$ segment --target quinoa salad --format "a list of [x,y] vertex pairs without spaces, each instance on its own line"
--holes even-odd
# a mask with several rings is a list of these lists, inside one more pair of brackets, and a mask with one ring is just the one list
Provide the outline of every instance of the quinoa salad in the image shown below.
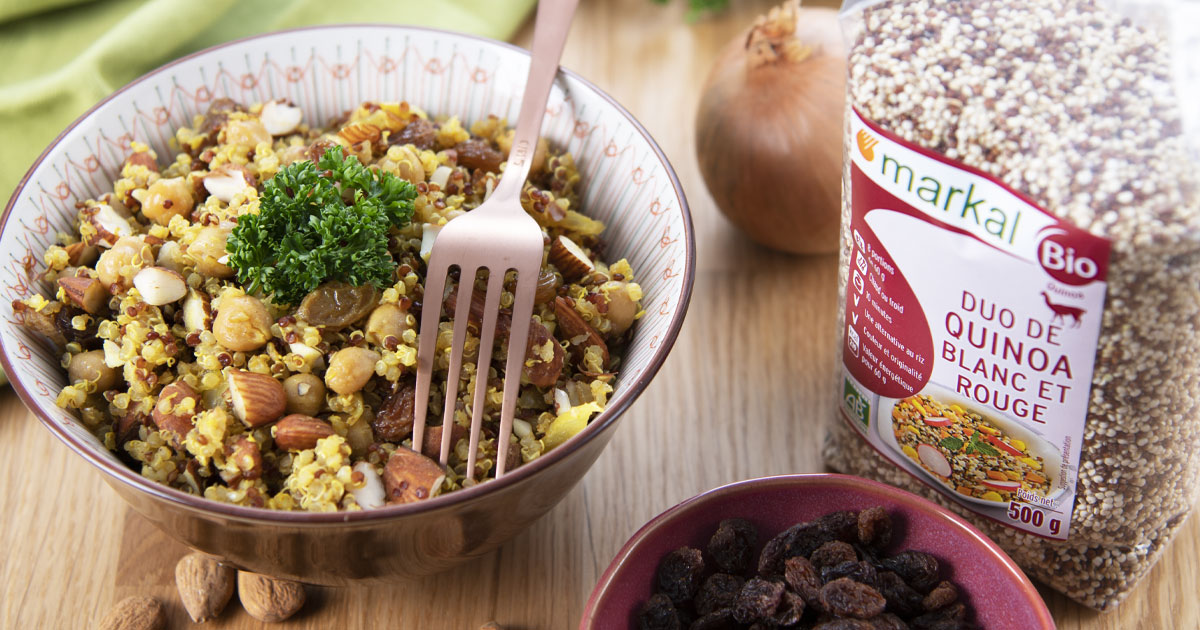
[[[453,322],[444,316],[439,328],[423,452],[411,451],[420,309],[432,307],[454,312],[460,279],[452,272],[447,294],[430,300],[423,293],[425,263],[440,225],[480,205],[497,185],[513,136],[505,121],[491,116],[465,127],[457,117],[433,118],[406,103],[365,103],[323,127],[305,125],[304,112],[283,100],[245,105],[221,98],[175,133],[172,159],[135,142],[108,194],[79,202],[76,229],[43,254],[57,294],[14,301],[14,309],[25,325],[57,343],[68,378],[56,402],[71,411],[122,460],[149,479],[214,500],[258,508],[318,511],[354,510],[422,500],[494,477],[497,451],[506,447],[509,469],[531,461],[578,433],[607,404],[630,328],[641,315],[642,292],[627,261],[603,261],[602,224],[579,212],[579,173],[571,156],[539,142],[520,202],[543,228],[545,250],[510,444],[496,444],[515,277],[507,276],[492,363],[486,375],[475,373],[486,271],[476,281],[447,467],[437,461]],[[466,474],[471,409],[484,404],[484,419],[475,474]],[[472,400],[478,378],[489,382],[484,401]]]
[[1029,447],[1024,441],[1004,434],[1002,430],[980,414],[956,404],[947,404],[922,394],[899,400],[892,409],[893,429],[896,440],[905,456],[949,485],[959,494],[987,501],[1006,503],[1016,498],[1018,489],[1046,497],[1050,491],[1050,482],[1044,470],[1044,458],[1029,452]]

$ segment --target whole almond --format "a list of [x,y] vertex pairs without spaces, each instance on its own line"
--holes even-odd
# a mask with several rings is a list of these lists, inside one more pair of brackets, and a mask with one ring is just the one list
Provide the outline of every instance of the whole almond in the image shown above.
[[[179,380],[165,386],[160,392],[152,414],[152,419],[157,429],[176,432],[180,440],[185,438],[193,426],[192,419],[199,406],[199,394],[186,382]],[[191,399],[194,405],[191,411],[176,411],[177,407],[186,399]]]
[[[606,344],[594,328],[586,322],[568,299],[560,296],[555,299],[554,310],[558,326],[558,337],[567,340],[577,349],[581,349],[587,346],[596,345],[602,349],[603,365],[607,366],[609,359],[609,352]],[[582,337],[582,342],[576,339]]]
[[176,565],[175,574],[176,584],[184,607],[194,622],[199,623],[214,619],[220,615],[232,596],[235,588],[237,570],[222,565],[214,558],[197,552],[182,557]]
[[556,266],[568,283],[579,279],[592,272],[595,268],[594,264],[584,251],[571,240],[565,236],[560,235],[552,243],[548,255],[549,261]]
[[408,503],[426,499],[436,495],[440,489],[446,474],[438,462],[419,453],[403,448],[398,448],[389,458],[384,473],[384,480],[388,502],[393,503]]
[[291,414],[279,420],[274,429],[274,438],[277,446],[290,451],[297,451],[314,448],[319,440],[334,434],[334,429],[329,423],[313,417],[301,414]]
[[243,370],[231,370],[227,378],[234,414],[248,427],[255,428],[274,421],[284,414],[286,407],[286,393],[282,384],[273,377]]
[[161,630],[166,627],[166,615],[163,606],[154,598],[143,596],[130,596],[117,603],[101,621],[96,628],[100,630]]
[[106,307],[110,294],[99,280],[87,277],[70,276],[57,279],[57,283],[63,290],[66,297],[90,314],[97,314]]
[[290,617],[303,607],[306,597],[303,585],[293,581],[272,578],[260,574],[238,571],[238,590],[239,598],[245,610],[252,616],[264,622],[280,622]]

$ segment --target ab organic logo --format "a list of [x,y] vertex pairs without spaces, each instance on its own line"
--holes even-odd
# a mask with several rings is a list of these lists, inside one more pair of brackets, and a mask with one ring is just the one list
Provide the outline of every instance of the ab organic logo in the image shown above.
[[865,428],[869,427],[870,405],[865,396],[863,396],[849,379],[845,379],[844,396],[843,404],[846,410],[862,424]]

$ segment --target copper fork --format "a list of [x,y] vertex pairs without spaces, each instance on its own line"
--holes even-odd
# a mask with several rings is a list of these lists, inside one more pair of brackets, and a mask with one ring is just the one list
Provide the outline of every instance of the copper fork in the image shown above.
[[529,73],[508,159],[500,180],[493,192],[479,207],[448,222],[437,235],[428,264],[418,349],[412,449],[421,453],[446,278],[452,266],[460,269],[449,368],[446,384],[439,461],[444,467],[448,462],[462,360],[475,279],[480,270],[488,270],[478,357],[476,385],[473,399],[466,478],[474,478],[487,381],[505,277],[509,270],[516,272],[499,433],[497,437],[496,478],[505,473],[514,413],[524,364],[536,287],[543,255],[543,237],[540,225],[521,208],[520,196],[531,165],[549,95],[577,0],[541,0],[538,6]]

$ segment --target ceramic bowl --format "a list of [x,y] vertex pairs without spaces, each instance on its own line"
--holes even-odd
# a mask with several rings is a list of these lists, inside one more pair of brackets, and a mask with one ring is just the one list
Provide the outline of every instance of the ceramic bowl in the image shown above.
[[161,155],[175,155],[167,146],[173,131],[222,96],[246,103],[284,97],[303,107],[307,123],[322,123],[364,101],[406,100],[433,115],[459,115],[466,123],[493,114],[515,121],[529,63],[525,50],[492,40],[422,28],[360,25],[309,28],[263,35],[212,48],[173,62],[123,87],[70,125],[38,159],[5,209],[0,236],[0,357],[17,393],[46,427],[102,473],[106,481],[136,510],[178,540],[250,570],[317,583],[334,584],[436,573],[491,551],[550,509],[579,481],[611,437],[616,421],[646,386],[662,364],[679,331],[690,297],[694,264],[694,238],[686,200],[671,165],[644,128],[608,95],[570,71],[559,72],[541,132],[553,146],[571,151],[580,167],[585,212],[605,222],[609,257],[628,257],[645,291],[645,316],[637,322],[609,407],[575,438],[499,480],[418,503],[352,513],[315,514],[274,512],[213,502],[149,481],[117,460],[82,424],[53,403],[66,378],[52,346],[20,325],[11,307],[12,300],[38,293],[52,296],[51,287],[39,280],[43,253],[58,231],[72,232],[76,202],[108,192],[132,141],[146,142]]
[[999,547],[970,524],[928,500],[887,485],[857,477],[834,474],[803,474],[761,478],[730,484],[693,497],[657,516],[642,528],[623,546],[594,589],[580,625],[581,630],[621,629],[635,627],[638,608],[652,594],[655,573],[662,556],[684,545],[702,549],[722,519],[737,517],[749,520],[759,528],[760,544],[794,524],[841,510],[858,510],[878,505],[890,512],[895,528],[889,551],[909,549],[932,553],[941,562],[944,577],[953,580],[974,612],[974,619],[980,628],[1054,629],[1054,624],[1041,597],[1025,575]]

